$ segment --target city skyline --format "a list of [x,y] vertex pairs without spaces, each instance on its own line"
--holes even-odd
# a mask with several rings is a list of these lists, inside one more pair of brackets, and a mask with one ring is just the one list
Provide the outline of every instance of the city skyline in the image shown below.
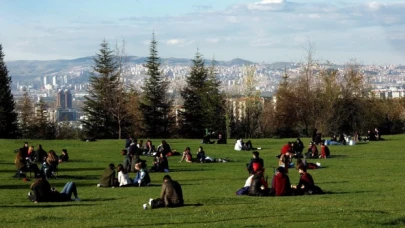
[[147,56],[152,32],[155,32],[158,43],[158,49],[160,57],[193,58],[198,47],[201,53],[208,59],[228,60],[239,58],[257,62],[275,62],[280,61],[297,62],[305,59],[305,49],[311,41],[315,47],[315,59],[337,63],[344,63],[354,58],[362,64],[403,64],[405,59],[405,17],[402,12],[405,8],[405,1],[369,1],[361,0],[349,1],[255,0],[224,0],[220,1],[208,0],[197,0],[193,1],[179,0],[169,3],[162,0],[147,1],[143,0],[131,1],[127,0],[113,1],[55,1],[43,0],[32,2],[27,0],[2,2],[0,13],[0,29],[7,32],[0,34],[0,41],[3,45],[6,61],[25,60],[73,59],[85,56],[92,56],[98,51],[100,42],[105,39],[113,45],[124,38],[126,42],[126,51],[129,55]]

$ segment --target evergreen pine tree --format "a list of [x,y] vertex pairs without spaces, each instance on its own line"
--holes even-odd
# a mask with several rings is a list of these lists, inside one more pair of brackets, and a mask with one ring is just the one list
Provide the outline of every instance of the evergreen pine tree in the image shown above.
[[25,89],[22,99],[20,100],[19,113],[19,126],[22,139],[23,138],[32,138],[31,132],[31,125],[35,122],[33,118],[33,115],[34,111],[32,101],[27,91]]
[[117,83],[119,80],[119,76],[118,65],[113,54],[113,52],[110,48],[108,43],[104,40],[101,44],[101,48],[94,59],[93,73],[90,77],[89,96],[85,96],[83,111],[85,114],[87,119],[83,120],[84,127],[86,136],[90,138],[116,138],[118,134],[117,129],[117,122],[108,110],[108,106],[112,104],[116,89]]
[[208,98],[206,109],[207,109],[207,125],[209,130],[217,133],[221,133],[225,138],[226,134],[226,111],[225,106],[226,102],[224,93],[220,91],[221,82],[217,79],[216,70],[216,62],[213,58],[211,65],[208,69],[208,76],[206,85],[208,93],[207,99]]
[[4,54],[2,48],[2,44],[0,44],[0,138],[13,138],[17,137],[18,131],[17,113],[15,111],[15,105],[13,96],[11,92],[11,78],[8,74],[8,71],[4,59]]
[[180,112],[182,119],[180,126],[180,132],[183,136],[193,138],[202,138],[205,134],[205,129],[209,127],[209,104],[209,93],[207,84],[208,74],[208,70],[205,68],[203,56],[197,51],[195,58],[192,60],[193,64],[191,68],[190,74],[186,80],[187,84],[185,88],[183,88],[181,92],[181,96],[184,101],[183,107],[184,111]]
[[170,128],[173,123],[173,116],[171,113],[172,99],[168,95],[168,90],[169,82],[161,75],[160,68],[160,58],[158,57],[157,44],[154,33],[153,32],[150,48],[150,54],[147,59],[145,66],[147,69],[147,78],[145,78],[145,82],[143,88],[143,94],[140,105],[140,109],[143,115],[143,125],[146,136],[154,138],[159,137],[168,137],[170,133]]

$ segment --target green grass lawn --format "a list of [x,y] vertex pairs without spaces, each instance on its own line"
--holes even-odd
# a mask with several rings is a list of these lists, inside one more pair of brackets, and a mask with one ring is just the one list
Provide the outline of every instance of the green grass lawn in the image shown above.
[[[405,135],[386,136],[385,141],[360,144],[353,146],[330,146],[332,157],[325,160],[308,160],[314,162],[320,161],[324,168],[316,170],[309,170],[315,181],[327,194],[323,195],[280,197],[258,197],[236,196],[235,191],[242,187],[247,177],[245,166],[251,157],[251,152],[233,150],[233,139],[226,145],[203,145],[208,156],[218,158],[228,157],[233,161],[226,163],[179,163],[180,156],[169,157],[170,175],[182,185],[186,206],[181,208],[142,209],[142,205],[150,198],[159,197],[163,173],[150,173],[153,186],[140,188],[96,188],[100,176],[109,163],[121,164],[124,158],[120,153],[124,144],[123,140],[103,140],[95,142],[67,141],[47,141],[29,140],[30,145],[42,144],[45,150],[53,149],[59,155],[62,148],[68,149],[71,162],[59,164],[59,178],[49,182],[60,191],[66,182],[75,181],[78,187],[80,202],[46,203],[35,204],[26,199],[32,180],[27,182],[12,178],[16,170],[14,163],[15,154],[14,149],[21,147],[25,140],[0,140],[0,227],[133,227],[137,226],[152,227],[296,227],[405,227],[405,218],[404,149]],[[289,139],[253,139],[253,146],[262,147],[259,155],[263,158],[270,180],[277,163],[275,156]],[[168,139],[172,149],[182,152],[186,146],[190,146],[195,157],[200,140]],[[292,184],[297,184],[299,177],[298,171],[291,168],[289,175]],[[141,157],[146,160],[149,168],[152,163],[152,157]],[[309,138],[303,138],[305,146],[309,143]],[[154,140],[154,144],[158,144],[158,140]]]

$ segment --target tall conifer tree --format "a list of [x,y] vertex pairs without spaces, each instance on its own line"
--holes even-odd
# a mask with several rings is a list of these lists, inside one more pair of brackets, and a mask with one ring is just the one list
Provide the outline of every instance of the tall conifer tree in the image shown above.
[[183,136],[191,138],[202,138],[205,133],[205,129],[209,127],[208,103],[209,97],[209,91],[207,85],[208,74],[208,70],[206,69],[202,55],[197,51],[195,58],[192,60],[193,64],[191,68],[190,74],[186,80],[187,84],[185,88],[183,88],[181,92],[181,96],[184,100],[183,109],[184,109],[181,113],[182,121],[180,127],[180,131]]
[[15,111],[15,105],[14,98],[11,92],[11,78],[8,74],[8,71],[4,59],[4,54],[2,48],[2,44],[0,44],[0,138],[13,138],[17,137],[18,129],[17,114]]
[[117,124],[113,116],[109,111],[107,107],[113,103],[111,99],[115,98],[113,94],[117,87],[119,77],[118,65],[115,57],[107,42],[105,40],[101,43],[101,47],[94,60],[93,72],[90,78],[89,95],[85,97],[83,110],[86,115],[87,119],[82,121],[84,124],[85,131],[88,137],[105,138],[116,138],[118,135],[117,128]]
[[161,75],[160,66],[160,58],[158,57],[157,44],[154,33],[153,32],[150,48],[150,54],[146,61],[145,67],[147,68],[147,74],[143,88],[143,93],[140,105],[140,109],[143,115],[143,125],[146,135],[153,138],[160,137],[169,137],[171,127],[173,123],[173,116],[171,113],[172,100],[168,94],[168,90],[169,82]]

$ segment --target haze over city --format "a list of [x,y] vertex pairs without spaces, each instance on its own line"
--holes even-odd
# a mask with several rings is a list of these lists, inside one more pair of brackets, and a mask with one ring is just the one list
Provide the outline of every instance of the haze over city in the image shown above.
[[160,57],[172,57],[193,58],[198,46],[203,55],[210,60],[214,55],[217,60],[230,60],[234,58],[241,58],[256,62],[299,61],[305,59],[305,51],[309,41],[315,44],[315,58],[321,60],[327,60],[337,63],[344,63],[353,58],[364,64],[403,64],[405,59],[405,17],[403,13],[405,9],[405,1],[368,1],[364,0],[340,1],[312,0],[313,1],[291,0],[196,0],[192,1],[186,0],[169,1],[163,0],[121,0],[117,1],[95,0],[80,1],[76,0],[54,1],[45,0],[39,1],[23,0],[19,1],[2,1],[0,11],[0,39],[4,47],[5,61],[22,60],[37,60],[70,59],[93,55],[98,51],[100,42],[104,39],[112,43],[125,39],[126,43],[126,52],[131,55],[147,56],[152,32],[155,32],[158,43],[158,49]]

